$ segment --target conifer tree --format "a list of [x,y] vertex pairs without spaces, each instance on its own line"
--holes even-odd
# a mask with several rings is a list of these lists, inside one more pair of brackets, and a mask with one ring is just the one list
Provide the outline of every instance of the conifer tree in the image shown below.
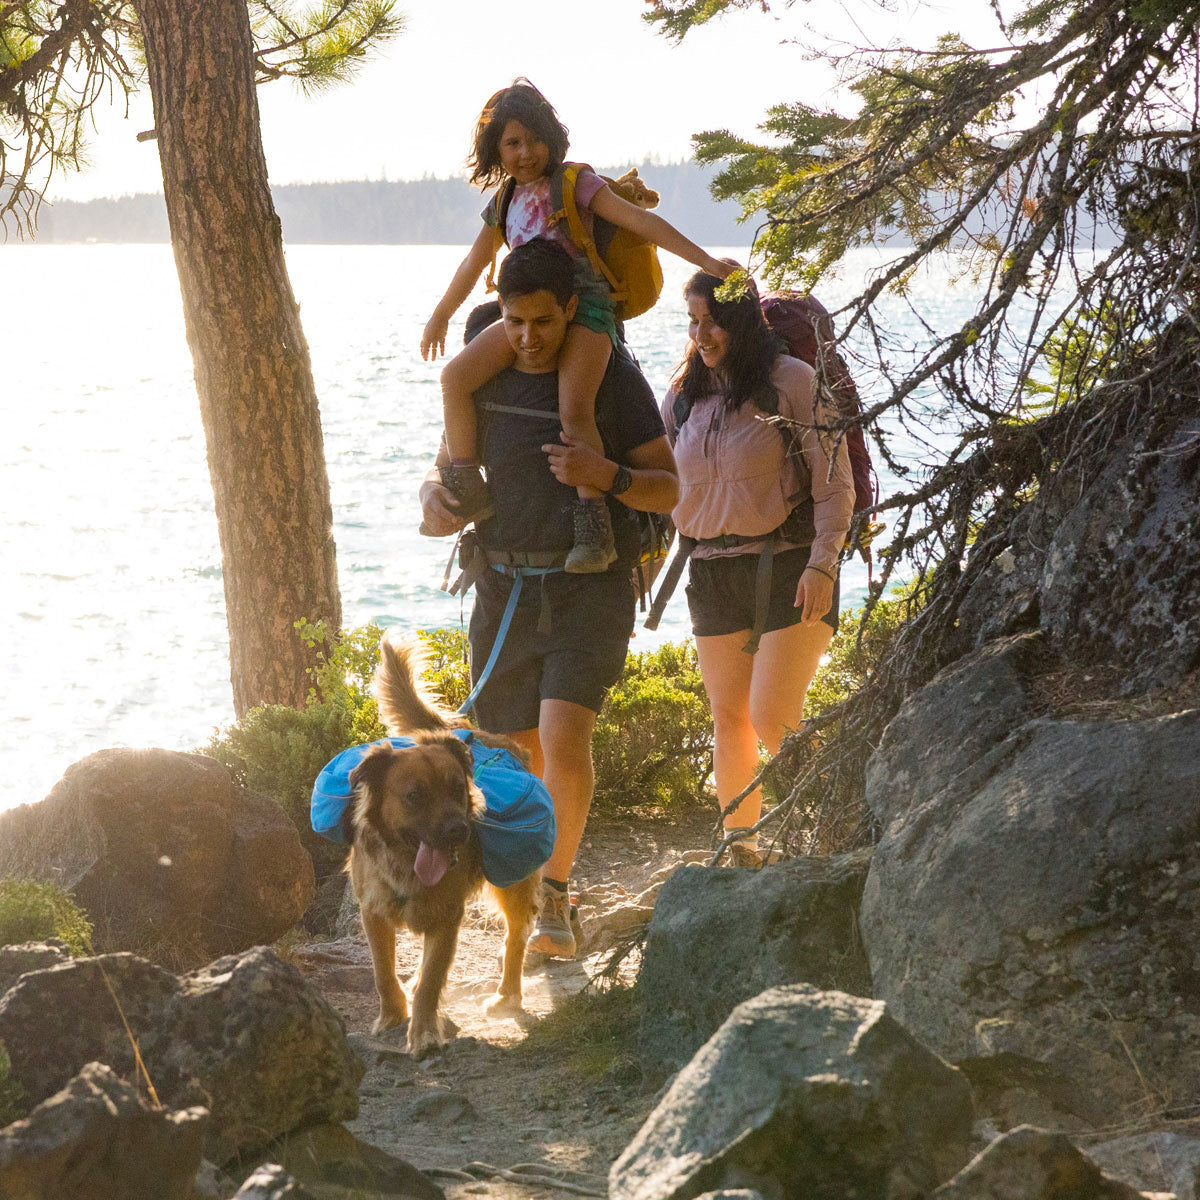
[[315,651],[298,638],[292,624],[301,618],[337,629],[341,620],[330,498],[316,392],[306,343],[284,262],[280,224],[272,203],[260,133],[256,84],[289,77],[311,91],[347,77],[373,46],[397,33],[401,25],[388,0],[319,0],[311,5],[269,0],[0,0],[0,219],[29,232],[52,171],[80,166],[87,118],[95,105],[147,83],[152,96],[166,202],[204,426],[222,551],[234,704],[238,716],[260,703],[303,704]]

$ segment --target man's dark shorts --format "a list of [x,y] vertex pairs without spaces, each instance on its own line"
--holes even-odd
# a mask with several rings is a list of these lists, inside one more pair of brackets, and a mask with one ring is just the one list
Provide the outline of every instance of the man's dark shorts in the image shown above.
[[[759,555],[755,552],[727,556],[690,560],[687,595],[694,636],[719,636],[753,628],[755,615],[755,586]],[[799,580],[808,561],[809,547],[778,552],[774,557],[766,633],[801,623],[801,611],[794,603]],[[821,620],[837,632],[841,585],[835,583],[831,609]]]
[[[635,619],[635,599],[628,566],[590,575],[559,573],[525,579],[516,611],[495,666],[477,701],[473,715],[480,727],[493,732],[509,733],[538,727],[542,699],[566,700],[599,713],[608,688],[617,681],[624,666]],[[488,568],[476,582],[476,597],[469,628],[473,681],[487,662],[514,580]],[[545,634],[537,631],[544,598],[549,604],[550,629]]]

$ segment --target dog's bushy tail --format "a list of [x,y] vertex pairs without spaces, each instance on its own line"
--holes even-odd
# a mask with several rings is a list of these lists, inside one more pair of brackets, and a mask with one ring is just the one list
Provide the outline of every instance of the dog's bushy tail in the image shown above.
[[380,661],[374,676],[374,692],[382,718],[391,736],[401,736],[420,731],[434,731],[452,728],[461,723],[418,683],[427,668],[427,653],[416,639],[393,642],[386,634],[380,642]]

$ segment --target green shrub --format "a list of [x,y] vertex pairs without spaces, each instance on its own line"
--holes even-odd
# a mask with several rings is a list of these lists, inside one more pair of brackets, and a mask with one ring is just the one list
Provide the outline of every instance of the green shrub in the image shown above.
[[77,956],[86,953],[90,945],[92,926],[83,912],[67,892],[55,884],[26,879],[0,878],[0,946],[43,940],[50,937],[60,938],[67,946],[71,954]]
[[687,641],[629,655],[621,678],[611,690],[597,720],[594,747],[597,803],[612,805],[665,804],[697,798],[709,773],[713,734],[711,714],[700,677],[693,643]]
[[470,691],[469,650],[466,635],[461,629],[438,628],[418,631],[418,635],[429,657],[429,664],[422,680],[445,706],[456,711],[465,701]]

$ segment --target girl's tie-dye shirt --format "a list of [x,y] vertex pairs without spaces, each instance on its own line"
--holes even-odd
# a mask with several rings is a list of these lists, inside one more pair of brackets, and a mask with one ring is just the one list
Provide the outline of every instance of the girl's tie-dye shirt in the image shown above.
[[[551,199],[549,177],[543,177],[531,183],[516,185],[507,213],[506,228],[506,240],[510,248],[515,248],[537,237],[543,237],[560,242],[576,258],[583,252],[571,240],[565,220],[557,223],[551,220],[554,210]],[[576,177],[575,200],[583,222],[590,234],[593,219],[590,206],[595,195],[605,184],[603,179],[590,170],[581,169]],[[482,214],[486,224],[493,227],[498,223],[494,197]]]

